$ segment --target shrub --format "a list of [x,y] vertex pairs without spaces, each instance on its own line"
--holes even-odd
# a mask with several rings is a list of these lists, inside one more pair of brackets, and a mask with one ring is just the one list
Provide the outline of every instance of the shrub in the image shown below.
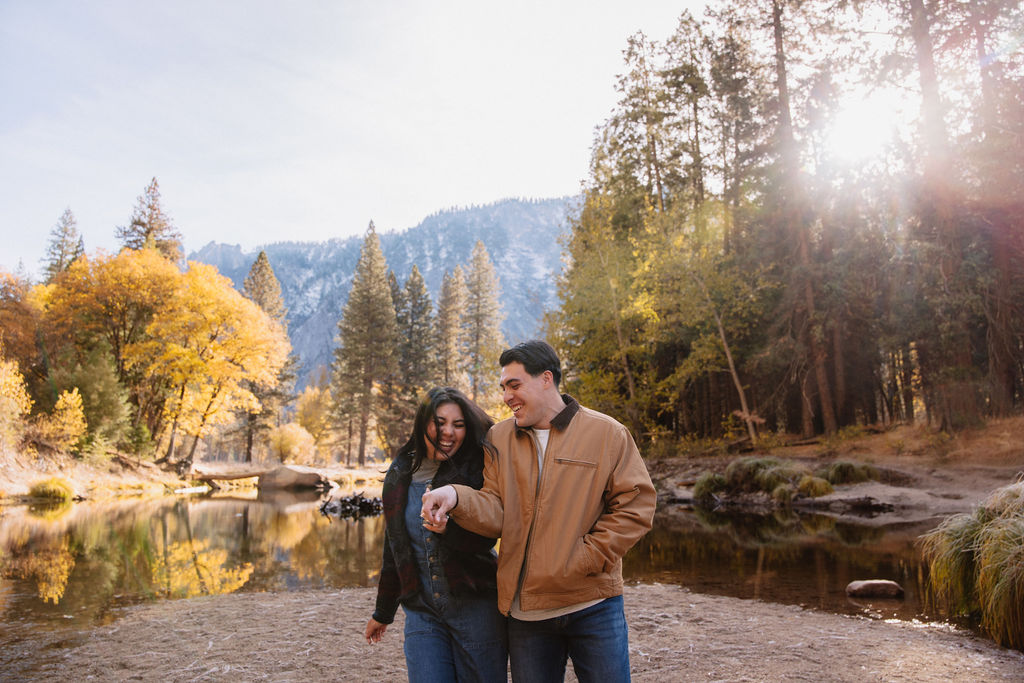
[[823,496],[833,492],[834,490],[830,482],[822,478],[807,474],[802,477],[797,485],[797,489],[800,494],[805,497],[812,498]]
[[289,462],[302,463],[310,462],[315,452],[315,443],[312,435],[297,423],[287,423],[271,430],[269,438],[270,451],[283,463]]
[[63,479],[55,477],[35,483],[31,487],[29,492],[32,497],[41,498],[58,501],[70,501],[74,496],[74,492],[70,483]]
[[1024,612],[1020,607],[1024,602],[1024,482],[1019,482],[997,490],[972,512],[949,517],[935,529],[922,536],[920,540],[929,569],[929,587],[934,597],[958,614],[980,613],[982,627],[1001,645],[1019,649],[1024,647]]
[[694,485],[693,492],[695,501],[700,504],[707,505],[714,502],[714,494],[720,492],[726,488],[726,480],[724,476],[720,474],[711,472],[704,472],[699,476]]
[[40,436],[59,450],[75,450],[86,435],[88,429],[83,408],[82,398],[76,387],[71,390],[61,392],[55,407],[50,415],[43,415],[38,418],[36,424]]

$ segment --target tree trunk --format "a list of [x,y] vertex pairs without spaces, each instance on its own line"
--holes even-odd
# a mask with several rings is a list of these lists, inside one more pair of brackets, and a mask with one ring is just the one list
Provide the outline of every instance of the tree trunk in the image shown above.
[[795,232],[797,257],[800,267],[793,275],[803,280],[797,285],[802,296],[803,334],[804,342],[809,350],[811,363],[817,387],[825,433],[830,434],[837,432],[837,425],[826,364],[827,360],[824,345],[824,327],[822,322],[817,320],[810,250],[809,222],[806,215],[804,193],[801,185],[799,161],[792,124],[782,21],[783,0],[773,0],[772,20],[775,51],[776,84],[779,101],[779,133],[782,161],[788,193],[783,200],[785,225]]

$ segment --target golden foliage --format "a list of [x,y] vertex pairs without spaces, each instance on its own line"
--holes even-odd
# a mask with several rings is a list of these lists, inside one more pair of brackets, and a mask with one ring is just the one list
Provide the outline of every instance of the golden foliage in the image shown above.
[[77,387],[61,392],[53,412],[49,415],[41,415],[36,421],[36,427],[43,438],[57,449],[62,450],[71,449],[86,436],[88,427],[85,417],[83,402]]
[[313,436],[299,424],[293,422],[282,425],[271,430],[269,438],[271,452],[283,462],[306,463],[311,462],[315,452],[315,442]]
[[252,563],[245,563],[237,567],[227,567],[228,551],[222,548],[210,548],[210,541],[204,540],[170,543],[165,552],[156,556],[152,571],[154,587],[163,592],[169,597],[182,598],[230,593],[242,587],[250,578],[254,569]]
[[28,394],[24,378],[19,371],[16,363],[2,357],[2,346],[0,346],[0,447],[13,446],[20,437],[23,427],[23,418],[31,409],[32,401]]
[[260,403],[245,384],[274,385],[291,349],[282,325],[265,314],[257,305],[234,290],[230,281],[211,266],[192,262],[171,300],[155,314],[146,329],[145,339],[126,349],[127,366],[140,371],[147,379],[173,388],[168,405],[168,413],[186,433],[201,437],[208,427],[229,421],[237,410],[257,411]]
[[67,537],[61,540],[59,545],[46,547],[34,548],[32,552],[22,557],[8,558],[7,567],[14,575],[27,580],[35,580],[40,598],[47,602],[58,603],[66,590],[69,576],[75,565],[75,560],[67,545]]

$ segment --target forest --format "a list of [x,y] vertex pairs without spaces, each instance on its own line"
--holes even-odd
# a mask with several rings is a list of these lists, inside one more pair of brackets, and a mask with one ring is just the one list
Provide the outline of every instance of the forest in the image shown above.
[[872,0],[857,2],[713,2],[701,20],[684,13],[674,33],[661,43],[636,33],[625,46],[618,105],[597,132],[582,210],[574,218],[561,294],[562,307],[548,317],[549,332],[569,361],[573,389],[584,403],[624,418],[645,441],[673,445],[684,439],[763,438],[782,433],[812,436],[870,425],[917,421],[947,432],[1018,412],[1021,406],[1024,317],[1024,167],[1024,21],[1020,4],[1003,0],[972,1]]
[[[1009,0],[804,0],[712,2],[701,18],[683,12],[673,33],[659,42],[637,32],[625,45],[616,107],[596,129],[584,195],[564,246],[559,309],[547,312],[543,333],[564,357],[566,392],[626,422],[650,456],[670,452],[689,442],[748,440],[767,443],[784,435],[833,435],[865,426],[918,422],[947,433],[1021,411],[1024,384],[1024,10]],[[180,235],[165,214],[154,177],[118,236],[119,254],[87,253],[69,209],[52,229],[42,282],[0,273],[0,447],[100,454],[118,451],[147,455],[186,472],[199,454],[300,462],[365,460],[402,443],[420,392],[435,383],[457,385],[499,417],[494,362],[502,346],[498,280],[485,248],[478,242],[470,262],[446,275],[435,306],[417,269],[401,284],[387,266],[372,222],[367,230],[348,302],[340,303],[335,363],[298,394],[280,289],[265,253],[255,260],[241,293],[211,267],[183,261]]]

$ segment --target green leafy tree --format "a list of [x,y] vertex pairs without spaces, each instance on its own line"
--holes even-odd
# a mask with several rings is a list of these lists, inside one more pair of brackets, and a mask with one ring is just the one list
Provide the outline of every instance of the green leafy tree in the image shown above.
[[[397,328],[395,312],[386,262],[372,221],[367,231],[356,268],[350,293],[339,322],[339,346],[335,351],[333,395],[347,395],[355,412],[359,440],[357,452],[359,466],[365,466],[367,439],[372,419],[378,417],[379,407],[375,392],[376,384],[394,375]],[[339,422],[344,423],[344,416],[339,416]]]

